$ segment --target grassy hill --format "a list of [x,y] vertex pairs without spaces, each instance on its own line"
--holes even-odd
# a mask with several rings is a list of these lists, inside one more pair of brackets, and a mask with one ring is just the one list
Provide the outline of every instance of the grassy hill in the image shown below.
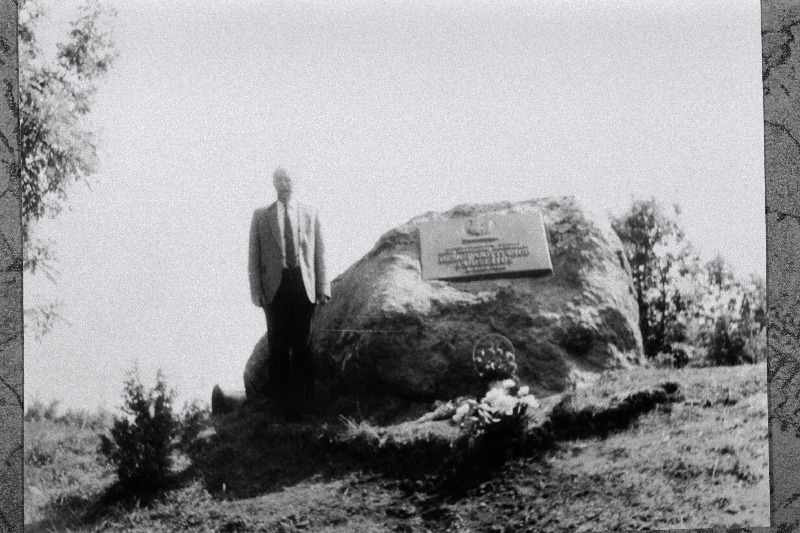
[[436,532],[503,531],[628,531],[734,525],[767,526],[769,513],[766,370],[763,364],[695,369],[642,369],[604,374],[594,386],[543,402],[547,420],[538,439],[523,446],[495,446],[481,450],[458,449],[458,431],[446,422],[409,423],[386,427],[358,418],[347,424],[333,416],[289,425],[253,409],[213,420],[213,429],[191,457],[178,462],[171,488],[148,503],[115,493],[113,469],[98,462],[96,435],[105,422],[83,418],[27,420],[25,430],[26,531],[156,531],[263,532],[430,531]]

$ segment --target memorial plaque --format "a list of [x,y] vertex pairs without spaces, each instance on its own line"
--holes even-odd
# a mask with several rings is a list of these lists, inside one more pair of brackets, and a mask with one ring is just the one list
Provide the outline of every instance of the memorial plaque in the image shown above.
[[422,275],[425,280],[435,279],[448,280],[547,275],[553,272],[546,234],[541,212],[508,214],[488,213],[466,218],[439,220],[421,224],[419,228],[420,238]]

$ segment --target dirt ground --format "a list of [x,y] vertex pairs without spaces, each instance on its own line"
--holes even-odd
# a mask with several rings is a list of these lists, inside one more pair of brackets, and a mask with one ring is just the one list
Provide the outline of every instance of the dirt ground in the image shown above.
[[[278,424],[266,416],[239,420],[230,417],[216,420],[216,435],[190,466],[186,461],[172,488],[151,503],[108,499],[114,472],[96,461],[96,431],[64,426],[47,420],[26,423],[26,531],[56,531],[363,532],[639,531],[733,525],[768,526],[769,500],[766,370],[762,364],[736,367],[674,370],[639,369],[631,372],[606,374],[590,389],[574,394],[574,408],[611,404],[626,391],[671,382],[679,385],[680,399],[658,405],[621,428],[604,435],[577,434],[527,454],[506,457],[496,468],[474,477],[457,492],[437,490],[424,472],[394,471],[371,459],[328,447],[319,438],[319,424]],[[421,469],[430,468],[420,455]]]

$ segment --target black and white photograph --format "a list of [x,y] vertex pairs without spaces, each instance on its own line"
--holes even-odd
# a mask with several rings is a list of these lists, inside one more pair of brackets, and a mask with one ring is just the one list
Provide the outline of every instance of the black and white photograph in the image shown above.
[[762,19],[762,5],[742,0],[460,2],[181,0],[18,0],[19,105],[24,293],[24,530],[32,532],[541,532],[638,531],[771,525],[768,377],[768,193],[765,189],[765,128],[786,128],[765,115],[765,99],[790,95],[795,31]]

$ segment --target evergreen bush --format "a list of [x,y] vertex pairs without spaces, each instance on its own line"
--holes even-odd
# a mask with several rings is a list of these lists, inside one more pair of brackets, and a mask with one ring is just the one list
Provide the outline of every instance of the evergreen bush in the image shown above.
[[196,400],[184,406],[178,425],[178,440],[176,445],[177,449],[191,456],[198,451],[202,441],[198,437],[202,431],[208,427],[210,412],[208,405]]
[[175,437],[179,434],[180,422],[173,414],[173,405],[174,392],[168,389],[162,372],[158,370],[154,389],[146,390],[140,379],[138,370],[134,369],[125,381],[123,395],[124,402],[122,409],[128,415],[121,418],[115,417],[109,435],[101,435],[100,451],[115,467],[120,488],[127,491],[142,494],[150,493],[163,487],[172,464],[171,455],[176,446]]

